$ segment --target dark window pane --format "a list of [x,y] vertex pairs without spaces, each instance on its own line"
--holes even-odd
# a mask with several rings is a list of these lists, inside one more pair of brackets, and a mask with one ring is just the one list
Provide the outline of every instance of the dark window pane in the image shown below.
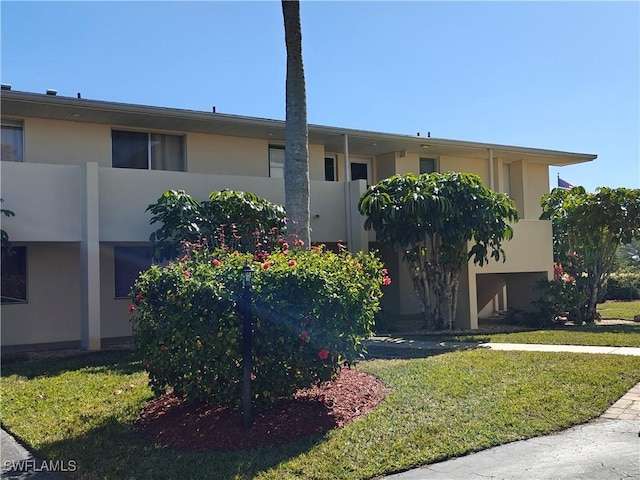
[[335,158],[331,157],[325,157],[325,163],[324,167],[325,175],[325,181],[334,181],[336,180],[335,169]]
[[425,174],[434,173],[436,170],[436,160],[433,158],[420,158],[420,174]]
[[148,270],[152,262],[152,247],[114,247],[115,288],[115,297],[118,298],[128,297],[135,282],[141,272]]
[[0,287],[2,304],[17,303],[25,303],[27,299],[27,270],[26,247],[22,246],[15,246],[11,247],[2,247],[1,252],[1,283]]
[[359,180],[361,179],[368,180],[368,174],[367,176],[368,169],[366,163],[351,163],[351,180]]
[[120,131],[113,130],[112,133],[112,166],[118,168],[148,169],[148,154],[149,134],[140,132]]

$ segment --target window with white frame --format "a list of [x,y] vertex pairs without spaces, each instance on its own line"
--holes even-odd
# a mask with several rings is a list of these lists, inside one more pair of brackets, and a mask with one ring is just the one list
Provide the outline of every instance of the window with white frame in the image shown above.
[[272,178],[284,178],[285,147],[283,146],[269,145],[269,176]]
[[132,247],[114,247],[114,266],[115,288],[115,298],[124,298],[128,297],[135,282],[141,272],[148,270],[152,263],[153,252],[152,247],[146,246],[136,246]]
[[27,303],[27,248],[24,246],[1,247],[1,283],[0,287],[2,304],[8,304]]
[[182,172],[186,171],[184,136],[166,134],[119,130],[112,130],[112,166],[116,168],[148,169],[157,170],[178,171]]
[[0,124],[1,128],[1,150],[0,157],[2,161],[24,162],[23,122],[19,120],[2,119]]

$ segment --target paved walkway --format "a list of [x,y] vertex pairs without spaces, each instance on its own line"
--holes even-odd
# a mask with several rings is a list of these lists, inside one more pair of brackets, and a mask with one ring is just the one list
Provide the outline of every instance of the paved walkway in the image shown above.
[[[507,444],[462,457],[429,465],[386,477],[380,480],[468,480],[486,478],[494,480],[623,480],[640,479],[640,383],[638,383],[596,420],[555,434]],[[503,344],[492,343],[478,344],[455,342],[427,342],[381,337],[375,337],[365,342],[371,350],[415,349],[434,353],[467,348],[486,348],[498,350],[556,351],[630,355],[640,356],[640,348],[618,347],[588,347],[557,345]],[[49,472],[52,465],[37,459],[5,431],[1,430],[1,440],[2,480],[55,480],[55,476]],[[62,465],[67,468],[73,465]]]
[[399,349],[437,352],[442,351],[466,349],[474,349],[481,348],[495,350],[543,351],[552,352],[570,352],[600,354],[611,354],[640,356],[640,347],[619,347],[597,346],[558,345],[536,344],[508,343],[485,343],[447,342],[424,341],[382,336],[377,336],[364,341],[365,346],[375,351],[382,349]]

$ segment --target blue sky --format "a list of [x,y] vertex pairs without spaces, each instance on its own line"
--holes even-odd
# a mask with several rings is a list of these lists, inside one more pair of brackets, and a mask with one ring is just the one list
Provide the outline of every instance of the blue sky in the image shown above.
[[[433,137],[523,146],[598,154],[598,159],[588,164],[549,169],[553,187],[558,173],[564,180],[592,191],[599,186],[640,188],[640,2],[381,2],[302,1],[301,9],[309,123],[413,135],[430,131]],[[83,98],[209,111],[214,104],[219,112],[284,120],[285,52],[281,7],[279,1],[242,2],[18,2],[3,0],[1,6],[1,81],[20,91],[44,92],[48,88],[58,89],[59,95],[72,96],[81,91]]]

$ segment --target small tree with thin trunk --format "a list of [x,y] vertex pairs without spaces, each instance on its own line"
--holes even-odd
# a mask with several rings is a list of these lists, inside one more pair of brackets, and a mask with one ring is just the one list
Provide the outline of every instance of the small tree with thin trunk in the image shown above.
[[428,327],[433,329],[452,328],[455,319],[460,271],[469,260],[481,266],[491,258],[496,260],[505,259],[500,243],[511,238],[513,231],[508,222],[518,221],[518,213],[512,200],[483,186],[479,177],[471,174],[449,172],[444,174],[434,173],[417,176],[413,174],[397,175],[384,180],[369,188],[361,198],[359,204],[360,213],[366,216],[365,229],[375,230],[379,241],[390,243],[404,253],[403,260],[408,266],[414,289]]
[[640,189],[616,188],[599,187],[595,193],[587,193],[583,187],[578,186],[570,189],[556,189],[542,197],[541,204],[543,211],[541,219],[551,220],[553,224],[554,246],[555,261],[575,279],[575,287],[578,291],[579,303],[573,311],[573,320],[579,324],[584,322],[594,323],[597,317],[596,305],[599,292],[604,288],[613,266],[618,248],[640,237]]

